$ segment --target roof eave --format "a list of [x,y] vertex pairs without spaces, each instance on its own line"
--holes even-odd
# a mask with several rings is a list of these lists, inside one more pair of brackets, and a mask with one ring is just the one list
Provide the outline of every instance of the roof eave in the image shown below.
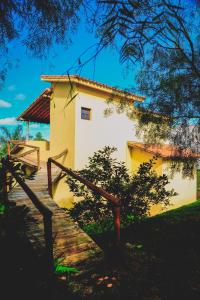
[[26,116],[37,103],[39,103],[40,100],[45,97],[50,97],[51,93],[52,93],[52,89],[48,88],[41,93],[39,97],[34,100],[16,119],[18,121],[27,121],[31,122],[40,123],[49,124],[48,120],[36,118],[34,119],[27,118]]
[[149,147],[141,147],[138,145],[134,144],[134,142],[132,142],[128,141],[128,147],[129,147],[133,149],[135,148],[141,150],[141,151],[145,151],[153,155],[158,157],[162,157],[162,158],[167,160],[178,159],[182,158],[183,159],[193,158],[198,159],[200,158],[200,154],[196,153],[192,153],[188,154],[189,155],[183,153],[177,154],[176,153],[171,155],[166,155],[162,153],[156,152],[150,149],[147,148]]
[[70,79],[72,83],[74,83],[80,85],[80,86],[97,90],[113,95],[113,97],[121,98],[122,97],[128,99],[126,100],[142,102],[145,100],[145,97],[136,95],[116,88],[107,86],[103,84],[99,83],[95,81],[94,82],[88,79],[83,78],[76,76],[78,75],[62,76],[58,76],[42,75],[40,79],[47,82],[56,83],[60,83],[69,82]]

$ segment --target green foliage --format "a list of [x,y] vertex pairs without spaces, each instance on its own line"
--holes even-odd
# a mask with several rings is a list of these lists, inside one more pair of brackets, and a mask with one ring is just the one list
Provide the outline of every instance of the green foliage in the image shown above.
[[197,190],[200,191],[200,170],[197,170]]
[[[186,1],[171,0],[167,1],[163,0],[135,1],[118,0],[112,1],[106,0],[101,2],[104,23],[100,21],[100,28],[99,33],[105,45],[117,44],[121,57],[121,62],[128,61],[133,62],[141,60],[142,64],[141,68],[143,71],[143,60],[149,57],[153,60],[158,53],[159,48],[165,50],[169,54],[171,50],[176,52],[176,56],[174,56],[174,65],[171,65],[171,60],[166,65],[176,69],[176,60],[181,60],[185,66],[185,71],[191,78],[199,75],[199,61],[198,57],[199,49],[199,10],[198,1],[191,1],[189,7]],[[155,77],[150,75],[152,81]]]
[[[23,163],[19,162],[15,162],[9,161],[8,157],[3,157],[0,162],[0,201],[3,201],[4,203],[3,186],[3,175],[4,177],[3,171],[3,167],[2,163],[4,163],[6,164],[8,161],[9,163],[12,167],[12,168],[17,175],[23,180],[25,179],[26,173],[25,166]],[[8,172],[6,177],[8,186],[13,187],[15,186],[16,182],[14,178],[13,178],[9,172]]]
[[[111,156],[117,150],[108,146],[94,153],[93,157],[89,157],[89,164],[83,169],[77,172],[81,176],[107,191],[109,193],[121,199],[121,212],[122,220],[125,220],[124,224],[134,220],[148,215],[152,204],[161,204],[165,206],[169,204],[169,198],[177,194],[173,190],[168,191],[164,188],[169,182],[166,175],[157,175],[153,168],[156,158],[153,159],[148,162],[141,164],[136,174],[130,175],[126,167],[124,162],[120,162]],[[84,185],[71,177],[67,176],[67,184],[75,196],[80,197],[80,201],[76,202],[73,208],[68,210],[71,216],[82,226],[94,223],[100,224],[103,220],[107,220],[107,226],[109,226],[109,219],[112,219],[112,211],[113,205],[98,194],[93,192]]]
[[3,126],[0,127],[0,133],[1,131],[0,140],[0,158],[7,154],[7,142],[10,140],[24,140],[25,138],[23,134],[23,127],[20,125],[17,125],[13,131],[11,131],[7,128]]
[[42,141],[45,140],[43,137],[41,132],[37,132],[35,136],[34,140],[38,141]]
[[73,267],[66,266],[62,264],[62,261],[65,259],[63,258],[58,258],[55,260],[54,267],[54,271],[56,275],[66,275],[68,280],[68,285],[70,280],[70,275],[73,274],[80,272],[77,268]]
[[5,80],[7,74],[11,66],[14,64],[10,49],[10,44],[12,41],[17,39],[19,45],[23,46],[29,53],[41,58],[47,55],[51,46],[55,44],[62,44],[66,47],[71,43],[71,39],[73,34],[76,29],[79,18],[79,9],[82,3],[82,0],[65,0],[61,1],[49,0],[41,1],[35,0],[31,1],[21,0],[20,1],[12,0],[6,1],[1,1],[0,13],[2,17],[0,19],[1,26],[0,27],[0,53],[1,57],[0,78],[0,83]]
[[[102,5],[107,5],[103,18],[105,21],[101,26],[100,34],[106,45],[116,43],[120,53],[122,62],[126,61],[131,62],[140,62],[136,78],[137,88],[133,88],[132,91],[144,95],[148,99],[140,104],[135,104],[131,111],[124,98],[121,104],[117,104],[117,111],[126,110],[129,117],[138,121],[137,128],[137,132],[143,139],[146,144],[168,142],[181,148],[190,149],[195,153],[199,153],[200,135],[200,103],[199,99],[200,91],[200,61],[199,57],[200,49],[199,37],[200,17],[199,1],[190,1],[190,6],[187,1],[179,0],[131,1],[119,0],[113,1],[105,0]],[[193,161],[188,162],[183,159],[184,168],[186,171],[184,175],[188,173],[190,177],[196,166]],[[107,108],[106,115],[112,114],[112,108]],[[169,116],[163,118],[163,114]]]
[[6,210],[6,208],[5,204],[0,203],[0,215],[4,214]]
[[[9,162],[9,163],[16,174],[23,180],[24,180],[25,176],[25,168],[23,164],[22,163],[9,161],[8,156],[1,159],[0,166],[0,217],[1,215],[0,223],[0,227],[3,226],[4,230],[12,230],[13,228],[17,229],[18,228],[24,228],[26,222],[25,222],[27,215],[28,211],[28,207],[21,205],[23,206],[16,207],[14,201],[13,203],[9,201],[5,200],[3,190],[3,164],[5,165]],[[6,177],[8,186],[10,186],[10,188],[14,187],[16,183],[15,179],[8,172]]]
[[2,198],[3,186],[3,174],[2,169],[2,165],[0,162],[0,200]]
[[64,274],[69,273],[67,274],[72,273],[78,273],[79,271],[78,269],[71,267],[66,266],[59,264],[58,265],[57,264],[55,268],[55,272],[57,275]]
[[[88,234],[93,236],[96,235],[100,235],[109,232],[114,231],[114,228],[113,217],[110,216],[99,220],[94,223],[90,223],[83,226],[83,230]],[[140,217],[133,215],[128,214],[126,215],[121,216],[121,223],[120,225],[121,229],[127,228],[129,225],[135,222],[140,221],[143,219],[140,215]]]
[[113,218],[109,217],[101,220],[98,220],[94,223],[89,223],[83,226],[83,230],[89,235],[93,235],[92,236],[96,235],[100,235],[107,232],[115,230],[114,229]]
[[[156,138],[161,137],[162,139],[162,133],[165,133],[164,138],[169,140],[176,145],[186,148],[190,148],[197,153],[199,152],[200,132],[199,127],[200,107],[199,103],[200,85],[200,75],[195,74],[195,71],[192,75],[188,70],[188,60],[180,54],[177,50],[167,50],[162,48],[157,50],[157,54],[145,60],[142,70],[137,74],[137,85],[139,91],[149,97],[150,100],[143,104],[143,108],[146,110],[146,114],[141,115],[138,126],[138,130],[144,134],[147,142],[152,141],[154,142]],[[152,120],[152,114],[147,113],[149,110],[167,115],[170,117],[168,124],[164,124],[164,117],[161,123],[159,118]],[[200,69],[199,61],[196,67]]]
[[143,248],[143,245],[141,244],[139,244],[134,247],[137,247],[135,248],[139,250]]

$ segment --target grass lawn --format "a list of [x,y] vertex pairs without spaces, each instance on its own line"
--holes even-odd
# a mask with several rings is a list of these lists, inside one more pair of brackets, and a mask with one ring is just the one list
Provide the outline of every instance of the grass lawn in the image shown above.
[[[94,237],[105,250],[105,261],[96,269],[91,273],[80,276],[72,276],[67,286],[65,281],[56,284],[56,295],[53,299],[59,300],[70,299],[89,299],[93,300],[104,299],[165,300],[177,299],[186,300],[200,299],[200,200],[194,203],[175,210],[172,210],[155,217],[149,218],[140,223],[134,224],[122,231],[122,243],[120,251],[116,250],[112,243],[113,233],[101,235]],[[7,296],[2,299],[13,299],[13,297],[21,299],[45,299],[45,290],[46,284],[42,272],[41,263],[34,258],[34,255],[28,244],[24,242],[23,235],[13,235],[12,230],[6,233],[2,231],[0,237],[1,248],[0,252],[1,256],[1,273],[4,277],[4,281],[1,281],[3,289],[7,292]]]
[[197,170],[197,190],[199,194],[200,192],[200,170]]
[[[196,202],[178,209],[167,212],[153,218],[148,219],[140,225],[133,226],[126,231],[125,236],[125,240],[133,245],[138,244],[143,246],[137,251],[129,250],[130,260],[126,259],[127,267],[130,271],[129,283],[129,294],[131,294],[137,299],[200,299],[200,209],[200,202]],[[137,290],[132,290],[130,286],[137,285]]]
[[[200,200],[192,204],[184,206],[178,209],[172,210],[154,217],[147,219],[139,224],[132,225],[122,233],[122,247],[120,257],[116,259],[113,265],[113,273],[118,279],[118,294],[125,299],[150,300],[167,299],[165,300],[174,299],[200,299]],[[102,245],[105,245],[105,240],[101,239]],[[114,250],[109,257],[113,258]]]

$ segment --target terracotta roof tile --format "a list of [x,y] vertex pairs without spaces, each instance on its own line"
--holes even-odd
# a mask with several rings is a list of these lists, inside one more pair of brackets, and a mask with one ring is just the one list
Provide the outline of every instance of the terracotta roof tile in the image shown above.
[[21,113],[17,119],[18,120],[22,121],[26,121],[42,123],[49,124],[50,122],[50,102],[49,97],[52,92],[52,90],[48,88],[49,89],[45,89],[39,97],[34,101],[31,104],[26,110]]
[[119,94],[122,96],[128,97],[126,98],[128,99],[138,101],[144,101],[145,97],[137,95],[133,93],[113,87],[110,86],[96,81],[94,80],[88,79],[84,77],[82,77],[78,75],[42,75],[41,78],[43,80],[51,82],[55,82],[70,81],[70,79],[72,83],[75,82],[86,86],[89,85],[95,89],[99,89],[98,90],[102,89],[106,89],[108,92],[113,93]]
[[128,146],[132,148],[137,148],[141,150],[146,151],[154,155],[160,156],[164,158],[180,157],[187,158],[187,157],[200,158],[200,154],[192,152],[190,149],[181,149],[178,147],[166,144],[161,145],[151,144],[145,145],[147,144],[136,142],[128,142]]

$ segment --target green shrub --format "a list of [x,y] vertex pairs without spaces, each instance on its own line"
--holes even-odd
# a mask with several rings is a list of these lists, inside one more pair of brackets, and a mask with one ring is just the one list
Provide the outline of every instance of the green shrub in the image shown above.
[[[126,167],[124,162],[120,162],[111,156],[116,150],[116,148],[107,147],[94,153],[93,157],[89,157],[89,164],[83,169],[77,172],[79,175],[105,190],[109,193],[121,199],[121,215],[125,225],[126,222],[133,222],[148,215],[152,204],[161,204],[166,207],[169,203],[169,198],[177,194],[173,190],[167,191],[165,187],[169,182],[166,175],[157,175],[153,168],[156,158],[153,159],[148,162],[141,164],[136,174],[130,175]],[[112,219],[112,211],[113,205],[98,194],[93,192],[84,185],[75,179],[67,175],[67,183],[74,196],[81,197],[79,201],[74,204],[74,207],[68,210],[70,215],[82,226],[88,225],[93,226],[97,225],[90,225],[94,223],[100,224],[104,220]]]
[[[3,173],[3,165],[1,164],[5,163],[9,162],[9,163],[12,167],[14,172],[23,180],[25,179],[26,172],[25,165],[21,162],[19,162],[9,161],[9,158],[6,156],[0,160],[0,202],[4,203],[5,199],[4,200],[3,187],[3,182],[4,182],[3,178],[4,174]],[[8,171],[7,174],[7,184],[11,186],[9,187],[14,187],[16,183],[16,181],[13,177]]]
[[0,204],[0,215],[3,215],[6,211],[6,205],[1,203]]
[[200,191],[200,170],[197,170],[197,190]]

